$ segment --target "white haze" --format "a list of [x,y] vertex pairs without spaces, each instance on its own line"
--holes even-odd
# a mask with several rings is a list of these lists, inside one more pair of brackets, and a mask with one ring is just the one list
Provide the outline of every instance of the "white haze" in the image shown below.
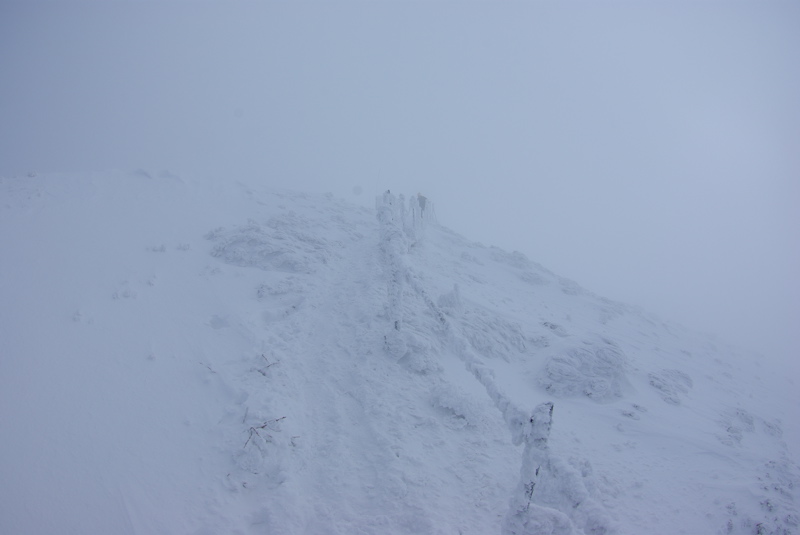
[[800,32],[800,5],[787,3],[609,3],[601,6],[573,3],[312,3],[5,2],[0,7],[0,176],[37,172],[148,168],[199,174],[233,182],[239,179],[300,190],[327,191],[368,205],[385,188],[407,193],[420,192],[435,200],[440,221],[471,238],[520,252],[602,295],[639,305],[669,318],[787,360],[795,360],[800,320],[800,209]]

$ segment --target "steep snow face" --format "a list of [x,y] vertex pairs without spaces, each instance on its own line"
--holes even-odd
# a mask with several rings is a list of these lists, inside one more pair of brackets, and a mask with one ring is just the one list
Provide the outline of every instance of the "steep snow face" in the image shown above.
[[370,211],[335,199],[237,184],[210,183],[143,171],[137,173],[0,178],[0,427],[0,533],[267,533],[271,534],[442,533],[564,534],[795,533],[798,529],[796,453],[798,396],[794,379],[762,365],[764,361],[587,291],[518,254],[473,243],[437,224],[431,201],[385,193]]

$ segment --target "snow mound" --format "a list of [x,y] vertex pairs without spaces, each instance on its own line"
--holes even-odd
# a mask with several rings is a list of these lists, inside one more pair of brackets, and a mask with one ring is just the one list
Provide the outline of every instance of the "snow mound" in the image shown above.
[[446,424],[449,428],[463,428],[469,426],[475,427],[482,419],[482,408],[471,396],[451,385],[445,384],[437,385],[431,396],[431,403],[435,407],[444,415]]
[[460,319],[464,327],[464,334],[474,350],[479,354],[483,356],[507,360],[513,355],[518,355],[525,352],[528,342],[520,324],[509,320],[480,307],[474,306],[464,312]]
[[550,358],[544,368],[543,374],[539,381],[541,386],[549,393],[558,397],[584,396],[598,403],[609,402],[622,397],[624,386],[627,382],[625,372],[627,360],[623,352],[618,348],[604,341],[586,341],[582,346],[569,348]]
[[242,267],[254,267],[269,271],[273,270],[294,273],[314,273],[319,265],[327,263],[331,255],[330,245],[321,237],[302,230],[310,225],[307,219],[293,215],[282,218],[273,218],[264,225],[251,220],[245,225],[231,229],[219,228],[207,233],[206,238],[216,243],[210,253],[229,264]]

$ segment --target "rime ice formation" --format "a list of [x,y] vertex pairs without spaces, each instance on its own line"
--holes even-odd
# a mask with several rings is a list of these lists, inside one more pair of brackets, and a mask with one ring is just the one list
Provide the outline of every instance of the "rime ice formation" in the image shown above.
[[149,172],[0,178],[0,430],[0,532],[9,533],[465,534],[536,535],[785,534],[798,533],[797,411],[800,404],[794,379],[753,356],[587,291],[519,254],[473,243],[437,223],[434,203],[419,196],[379,195],[373,211],[331,197]]

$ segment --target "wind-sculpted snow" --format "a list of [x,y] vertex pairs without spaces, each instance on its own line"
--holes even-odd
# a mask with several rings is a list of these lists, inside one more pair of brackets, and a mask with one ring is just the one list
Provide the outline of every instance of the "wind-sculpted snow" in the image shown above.
[[561,535],[798,534],[798,388],[766,358],[756,358],[625,305],[597,296],[521,255],[474,243],[437,223],[433,203],[419,196],[380,195],[373,211],[334,198],[180,177],[168,172],[147,172],[0,178],[0,423],[0,533],[144,533],[312,535],[361,534]]
[[527,340],[521,325],[503,318],[486,310],[478,308],[473,308],[466,311],[458,317],[459,321],[464,327],[463,332],[472,347],[477,353],[487,357],[501,358],[507,360],[511,357],[525,352],[529,343],[537,343],[532,340]]
[[547,392],[557,397],[578,396],[585,396],[597,402],[609,402],[622,397],[624,385],[628,382],[625,375],[626,359],[620,349],[602,340],[585,341],[579,346],[560,351],[548,360],[539,382]]
[[649,384],[654,388],[659,391],[661,396],[664,401],[670,404],[677,405],[681,403],[681,397],[687,395],[693,385],[693,382],[689,375],[679,370],[662,370],[648,374]]
[[407,236],[404,230],[406,215],[403,199],[398,199],[387,191],[377,206],[377,216],[380,223],[380,241],[379,246],[383,259],[388,281],[387,312],[390,320],[391,328],[385,336],[386,346],[390,353],[396,358],[401,358],[405,356],[407,349],[406,339],[401,333],[403,326],[403,296],[407,275],[407,269],[404,263],[404,255],[408,248]]
[[474,427],[483,416],[478,404],[471,396],[449,384],[443,384],[436,387],[433,392],[431,398],[432,405],[441,409],[446,418],[445,423],[448,427],[459,428],[470,426]]
[[270,220],[263,226],[252,220],[245,225],[228,230],[221,228],[209,232],[206,237],[216,243],[211,254],[230,264],[243,267],[255,267],[265,270],[275,270],[287,272],[313,273],[319,264],[326,264],[331,253],[331,247],[323,239],[303,230],[309,224],[302,218],[294,216]]

